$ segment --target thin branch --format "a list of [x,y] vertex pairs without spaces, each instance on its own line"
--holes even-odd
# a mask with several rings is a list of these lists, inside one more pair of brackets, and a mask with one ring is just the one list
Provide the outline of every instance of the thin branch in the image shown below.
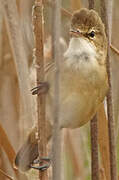
[[[35,43],[35,53],[36,63],[39,68],[37,68],[37,86],[39,82],[43,82],[44,80],[44,32],[43,15],[43,4],[42,0],[36,0],[33,9],[33,24]],[[39,160],[41,156],[42,157],[46,157],[47,156],[46,141],[46,128],[45,111],[45,96],[43,93],[42,95],[38,96],[40,95],[37,96],[37,101],[38,119],[38,135],[39,139],[38,143],[39,151]],[[47,171],[41,171],[43,172],[39,172],[39,176],[40,180],[47,180],[48,178]],[[41,165],[40,163],[39,165]]]
[[[111,37],[110,39],[109,29],[112,27],[109,27],[108,17],[108,13],[106,7],[107,6],[105,0],[101,0],[101,12],[103,21],[105,24],[106,31],[108,39],[108,46],[107,63],[107,71],[108,75],[109,89],[107,97],[107,105],[108,121],[109,137],[110,160],[111,177],[111,180],[117,180],[117,165],[116,158],[117,160],[116,155],[116,147],[115,130],[115,125],[113,113],[113,109],[112,92],[112,75],[111,66],[110,49],[110,43]],[[110,8],[112,8],[111,6]]]
[[53,158],[53,180],[61,180],[61,133],[59,127],[59,107],[60,109],[59,102],[59,98],[60,94],[59,89],[59,64],[61,60],[60,47],[60,41],[61,17],[60,8],[61,10],[61,0],[55,0],[51,1],[53,2],[52,21],[52,49],[53,61],[55,62],[56,70],[54,80],[54,98],[55,96],[54,103],[54,116],[53,133],[53,144],[52,148]]
[[62,14],[70,18],[72,17],[72,16],[71,12],[70,12],[64,8],[61,8],[61,10]]
[[111,44],[110,43],[110,47],[118,56],[119,54],[119,50],[116,48]]
[[5,177],[10,180],[14,180],[12,177],[7,174],[2,170],[0,168],[0,173]]
[[[92,180],[99,180],[99,167],[98,152],[98,128],[97,119],[97,115],[95,115],[95,116],[91,121],[90,125],[91,131],[91,165],[92,175],[91,173],[92,177]],[[94,0],[90,0],[88,1],[89,3],[89,9],[94,9]]]

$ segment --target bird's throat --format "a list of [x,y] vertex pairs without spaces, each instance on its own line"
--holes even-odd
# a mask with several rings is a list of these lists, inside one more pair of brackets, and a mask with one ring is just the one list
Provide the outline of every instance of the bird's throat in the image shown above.
[[64,57],[70,59],[68,58],[72,59],[76,60],[74,59],[81,61],[79,60],[84,61],[90,61],[88,60],[92,59],[96,57],[96,50],[95,46],[90,43],[89,41],[85,39],[80,37],[81,38],[72,38],[70,41],[69,46],[67,50],[64,55]]
[[75,69],[80,70],[83,68],[84,69],[90,69],[90,70],[95,68],[97,65],[98,64],[97,59],[97,55],[95,46],[90,42],[87,40],[81,37],[79,38],[72,38],[70,41],[69,46],[67,50],[64,55],[67,66],[71,67]]

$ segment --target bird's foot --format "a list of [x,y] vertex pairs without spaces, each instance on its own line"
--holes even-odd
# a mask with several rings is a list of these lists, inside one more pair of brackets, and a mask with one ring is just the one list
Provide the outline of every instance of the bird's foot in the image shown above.
[[32,94],[33,95],[39,94],[38,95],[42,94],[47,93],[49,88],[49,84],[46,82],[40,82],[38,86],[33,88],[32,90],[31,88]]
[[[51,163],[51,159],[47,157],[43,157],[42,159],[41,157],[39,161],[39,159],[35,160],[33,164],[34,164],[34,165],[30,165],[31,168],[38,170],[43,171],[49,168]],[[42,164],[44,165],[38,166],[34,166],[36,164]],[[44,163],[44,162],[45,160],[45,164],[42,163]]]

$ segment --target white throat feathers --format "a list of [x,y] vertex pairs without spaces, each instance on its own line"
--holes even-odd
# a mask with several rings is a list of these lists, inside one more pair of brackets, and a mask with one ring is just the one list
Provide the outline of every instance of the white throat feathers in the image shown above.
[[95,69],[98,64],[97,59],[96,47],[88,41],[85,39],[81,37],[79,38],[73,38],[75,37],[71,38],[68,49],[67,50],[64,54],[64,57],[66,61],[67,66],[71,67],[77,70],[81,70],[83,68],[88,70],[88,69],[92,70],[90,69]]

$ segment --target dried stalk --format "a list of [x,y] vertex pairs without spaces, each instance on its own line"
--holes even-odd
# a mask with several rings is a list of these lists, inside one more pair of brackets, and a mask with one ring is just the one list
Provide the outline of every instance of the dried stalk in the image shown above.
[[2,44],[3,38],[2,34],[3,24],[3,11],[1,6],[0,9],[0,68],[2,64],[2,52],[3,48]]
[[10,46],[11,44],[12,51],[14,58],[19,83],[20,91],[22,99],[24,110],[26,120],[32,122],[33,115],[32,110],[32,104],[31,97],[29,91],[30,87],[29,84],[30,84],[28,80],[29,80],[29,76],[27,59],[23,42],[22,38],[22,34],[20,28],[20,21],[18,11],[15,0],[5,0],[7,1],[2,0],[1,3],[2,6],[4,11],[5,18],[5,22],[7,26],[7,30],[10,41]]
[[98,130],[97,119],[97,115],[95,115],[95,116],[91,121],[91,160],[92,174],[91,173],[92,177],[92,180],[99,180],[99,168],[98,153]]
[[[108,39],[108,46],[107,63],[107,69],[109,85],[109,91],[107,97],[107,105],[108,121],[109,137],[110,156],[110,162],[111,176],[111,180],[116,180],[118,179],[117,174],[117,170],[116,153],[116,147],[115,130],[115,125],[113,113],[113,109],[112,92],[112,74],[111,67],[110,50],[110,42],[111,38],[109,37],[112,36],[108,33],[110,33],[109,29],[112,28],[109,26],[108,17],[108,12],[107,12],[105,0],[101,0],[101,11],[103,22],[105,23],[106,31]],[[110,8],[112,8],[111,6]]]
[[2,170],[0,168],[0,173],[5,177],[10,180],[14,180],[12,177],[7,174]]
[[[97,115],[95,115],[95,116],[91,121],[90,125],[91,131],[91,166],[92,174],[91,172],[92,178],[92,180],[99,180],[99,167],[98,152],[98,128],[97,119]],[[88,1],[89,3],[89,9],[94,9],[94,0],[90,0]]]
[[94,0],[88,0],[89,5],[89,9],[94,9]]
[[98,139],[100,148],[101,158],[102,165],[104,169],[104,173],[106,177],[107,180],[110,180],[110,164],[109,149],[109,141],[108,126],[108,122],[106,118],[105,109],[104,111],[104,106],[105,105],[101,104],[97,113],[98,123]]
[[56,70],[55,76],[54,79],[54,94],[55,98],[54,103],[54,116],[53,133],[53,144],[52,148],[53,158],[53,180],[61,180],[61,138],[59,126],[59,98],[60,94],[59,89],[59,64],[61,59],[60,50],[60,46],[59,41],[60,37],[61,19],[60,8],[61,10],[61,0],[53,0],[52,23],[52,49],[53,61],[55,62]]
[[[33,20],[35,44],[35,56],[37,67],[40,67],[38,68],[37,69],[37,86],[39,82],[43,82],[44,80],[44,38],[43,40],[44,34],[43,35],[44,31],[43,16],[43,4],[42,0],[36,0],[33,9]],[[39,160],[40,158],[41,157],[45,157],[47,156],[46,143],[46,128],[45,111],[45,96],[43,93],[42,95],[38,95],[37,100],[38,119],[38,135],[39,141],[38,139],[39,155]],[[47,171],[41,171],[43,172],[39,172],[39,179],[42,180],[47,180],[48,178]],[[41,165],[40,163],[39,165]]]
[[107,13],[108,23],[108,28],[109,26],[108,32],[109,32],[108,36],[110,44],[111,44],[111,40],[112,30],[112,18],[113,4],[113,0],[110,0],[110,2],[109,0],[107,4],[106,2],[107,11],[108,15]]

